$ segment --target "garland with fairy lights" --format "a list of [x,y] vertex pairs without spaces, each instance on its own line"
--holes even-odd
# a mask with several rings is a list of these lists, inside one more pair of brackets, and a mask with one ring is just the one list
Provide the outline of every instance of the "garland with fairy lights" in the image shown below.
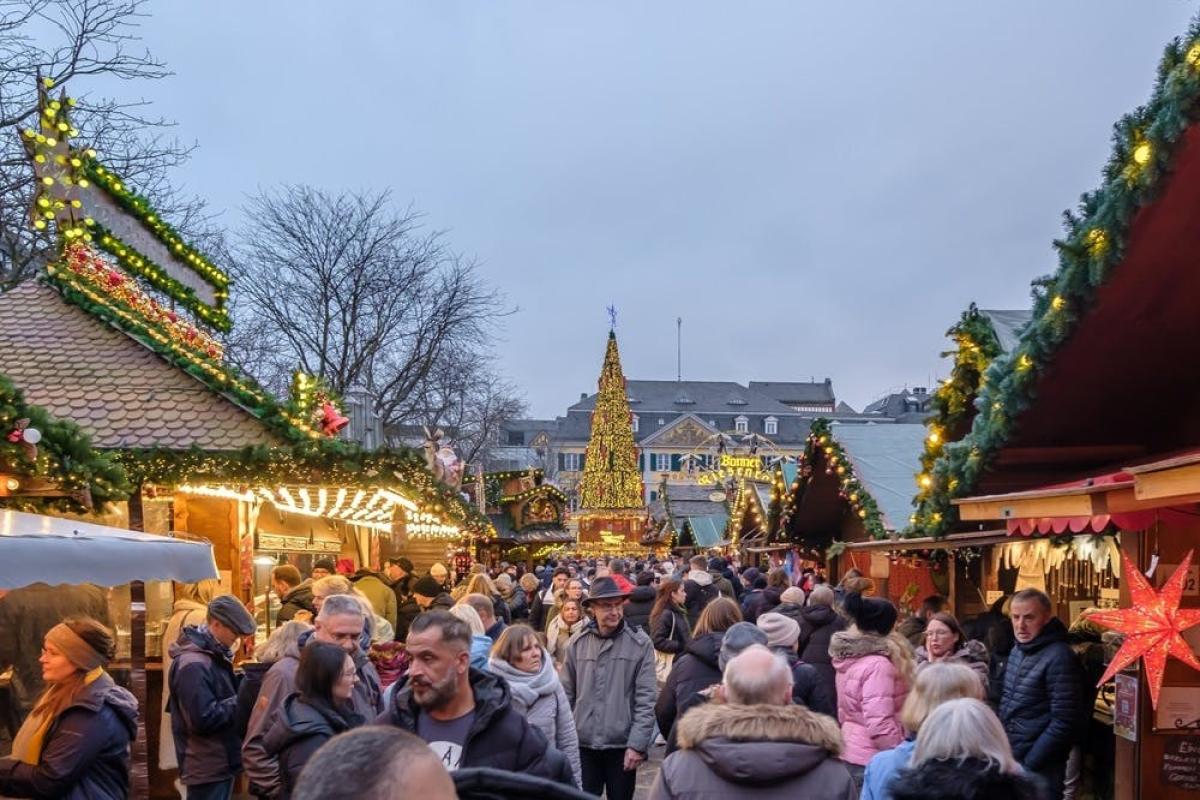
[[986,369],[970,434],[957,442],[947,444],[928,475],[928,491],[915,526],[925,535],[944,535],[958,518],[950,500],[969,494],[1013,433],[1013,422],[1034,403],[1036,379],[1093,305],[1098,291],[1124,256],[1132,223],[1137,212],[1154,200],[1171,166],[1173,153],[1189,126],[1200,117],[1200,22],[1193,21],[1186,36],[1167,45],[1159,66],[1154,90],[1148,103],[1122,118],[1115,127],[1113,149],[1099,188],[1082,196],[1078,210],[1064,212],[1065,235],[1055,243],[1060,264],[1055,274],[1033,285],[1033,318],[1014,350],[999,357]]
[[[27,404],[21,392],[7,377],[0,375],[0,464],[7,473],[51,480],[67,493],[89,491],[95,508],[109,501],[125,499],[131,491],[131,485],[123,468],[117,460],[93,449],[89,436],[74,422],[54,417],[42,407]],[[77,513],[90,510],[79,499],[72,497],[52,497],[42,498],[18,496],[4,499],[5,506],[33,510],[57,509]],[[38,437],[29,436],[29,431],[37,431]]]
[[124,270],[143,278],[158,290],[182,305],[210,326],[223,332],[230,332],[232,321],[222,301],[213,306],[200,299],[192,289],[169,275],[164,268],[148,257],[143,255],[106,228],[93,220],[90,225],[93,232],[95,244],[114,257]]
[[319,439],[286,447],[254,446],[231,452],[219,452],[198,450],[136,449],[118,451],[113,455],[133,480],[167,487],[188,484],[257,485],[333,485],[392,488],[409,497],[420,506],[420,510],[456,524],[468,534],[487,537],[495,535],[490,521],[448,487],[437,481],[427,468],[423,454],[413,449],[390,449],[366,451],[353,443],[331,439]]
[[927,528],[930,522],[939,522],[941,512],[928,503],[933,487],[933,470],[947,443],[960,440],[969,430],[976,412],[975,402],[983,383],[987,368],[1004,350],[990,320],[972,303],[959,321],[946,332],[957,344],[956,350],[942,355],[953,355],[954,362],[950,375],[934,393],[931,404],[932,416],[925,422],[928,430],[921,459],[921,471],[917,477],[918,490],[914,500],[915,511],[910,521],[910,530]]
[[868,535],[876,539],[886,538],[887,534],[881,512],[874,498],[858,478],[848,455],[832,434],[832,427],[828,419],[820,418],[813,421],[807,440],[802,464],[813,465],[813,469],[798,473],[799,491],[803,491],[814,478],[818,461],[824,464],[824,473],[837,479],[839,497],[847,502],[851,510],[861,521]]

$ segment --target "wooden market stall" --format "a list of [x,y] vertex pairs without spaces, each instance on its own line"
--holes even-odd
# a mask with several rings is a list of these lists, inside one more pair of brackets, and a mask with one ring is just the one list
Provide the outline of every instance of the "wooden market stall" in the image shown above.
[[[1162,670],[1157,660],[1113,659],[1114,796],[1183,799],[1200,789],[1200,662],[1200,595],[1193,566],[1180,574],[1178,588],[1159,599],[1166,582],[1200,545],[1200,426],[1195,411],[1200,400],[1200,378],[1191,366],[1200,355],[1200,321],[1192,302],[1200,293],[1196,254],[1200,234],[1200,43],[1194,31],[1168,46],[1150,102],[1117,124],[1117,143],[1100,189],[1086,195],[1059,245],[1059,271],[1037,285],[1032,320],[1012,349],[989,367],[968,436],[946,447],[927,468],[917,525],[928,534],[1001,527],[1009,534],[1020,582],[1044,583],[1068,621],[1081,604],[1157,610],[1148,624],[1175,645]],[[1127,625],[1131,612],[1106,612],[1099,618],[1126,632],[1127,648],[1141,641]],[[1047,581],[1046,567],[1069,570]],[[1116,544],[1129,567],[1113,563]],[[1054,550],[1069,547],[1071,559]]]
[[[489,521],[433,476],[423,455],[407,448],[366,451],[339,436],[347,422],[334,395],[315,377],[297,373],[287,400],[281,400],[226,363],[218,334],[232,327],[227,304],[230,278],[201,252],[182,238],[141,195],[74,138],[68,97],[53,98],[42,89],[38,127],[21,134],[38,179],[32,224],[52,234],[59,251],[35,276],[0,294],[0,506],[60,513],[96,513],[110,524],[154,533],[188,535],[210,542],[223,589],[241,596],[259,614],[262,636],[270,627],[269,571],[272,565],[289,561],[306,573],[316,557],[333,556],[345,570],[379,567],[384,540],[394,553],[421,542],[469,544],[493,534]],[[160,655],[160,634],[172,610],[170,583],[147,588],[147,657],[152,665]],[[150,763],[157,765],[157,737],[150,739]],[[150,670],[151,692],[162,675]]]

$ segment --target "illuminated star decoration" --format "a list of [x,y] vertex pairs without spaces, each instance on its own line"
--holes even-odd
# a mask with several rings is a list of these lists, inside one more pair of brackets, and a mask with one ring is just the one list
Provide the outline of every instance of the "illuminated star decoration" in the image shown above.
[[1156,708],[1162,683],[1167,656],[1172,656],[1200,671],[1200,661],[1181,635],[1182,631],[1200,624],[1200,609],[1179,609],[1182,593],[1194,551],[1190,551],[1159,593],[1155,591],[1133,561],[1122,551],[1122,579],[1129,579],[1132,607],[1119,610],[1090,612],[1087,618],[1126,635],[1124,642],[1097,685],[1102,685],[1118,672],[1139,658],[1143,658],[1151,696],[1152,707]]

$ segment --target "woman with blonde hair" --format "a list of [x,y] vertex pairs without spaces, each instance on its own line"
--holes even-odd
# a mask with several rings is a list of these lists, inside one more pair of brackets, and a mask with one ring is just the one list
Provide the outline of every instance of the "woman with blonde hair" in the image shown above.
[[[174,601],[172,615],[168,621],[161,641],[162,649],[163,675],[168,675],[172,661],[169,651],[171,645],[178,641],[181,632],[184,627],[205,624],[207,617],[207,605],[219,592],[219,582],[213,578],[193,583],[173,583]],[[178,765],[168,707],[170,695],[169,688],[164,680],[162,692],[161,722],[159,741],[159,768],[163,770],[177,769]],[[186,797],[184,787],[176,781],[176,788]]]
[[551,658],[533,629],[523,624],[515,624],[503,630],[491,651],[489,666],[492,673],[504,679],[510,689],[513,708],[544,734],[549,744],[564,754],[570,762],[576,785],[581,785],[581,766],[578,740],[571,706]]
[[471,594],[480,594],[492,600],[494,609],[493,614],[496,620],[503,620],[506,626],[511,623],[511,613],[494,582],[484,573],[480,572],[470,576],[465,586],[465,590],[456,598],[456,602]]
[[448,611],[467,624],[472,634],[472,640],[470,650],[470,667],[487,672],[490,651],[494,643],[490,637],[486,636],[484,625],[478,613],[470,604],[460,601]]
[[70,800],[123,800],[130,794],[130,744],[137,730],[138,703],[130,692],[116,684],[104,669],[115,654],[116,647],[111,631],[92,618],[69,618],[51,628],[44,637],[40,663],[46,687],[13,740],[11,756],[0,759],[0,796],[44,799],[63,798]]
[[965,665],[951,662],[935,662],[918,671],[912,689],[907,696],[900,712],[901,721],[909,736],[895,748],[878,753],[872,757],[865,770],[860,800],[886,800],[892,797],[887,787],[898,772],[908,766],[916,743],[915,739],[926,719],[933,710],[947,701],[960,698],[984,699],[982,687],[975,672]]
[[568,599],[564,599],[560,612],[549,624],[546,635],[547,647],[555,667],[560,668],[565,661],[567,650],[571,637],[583,629],[587,622],[580,601]]
[[925,719],[918,734],[910,767],[897,775],[890,785],[891,795],[896,800],[959,800],[965,798],[1004,798],[1008,800],[1038,800],[1044,796],[1038,783],[1025,773],[1014,757],[1002,724],[991,709],[982,701],[974,698],[962,698],[947,701],[933,710]]
[[910,644],[893,631],[897,618],[896,607],[886,599],[869,597],[853,592],[846,595],[843,608],[853,622],[848,629],[833,634],[829,651],[836,674],[838,713],[845,744],[842,757],[849,767],[857,788],[861,790],[865,768],[875,754],[896,747],[904,740],[904,728],[900,718],[900,711],[913,680],[914,662]]

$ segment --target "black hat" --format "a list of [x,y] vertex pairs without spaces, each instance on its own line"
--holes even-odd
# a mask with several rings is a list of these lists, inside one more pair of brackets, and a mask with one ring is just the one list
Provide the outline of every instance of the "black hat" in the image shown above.
[[727,567],[726,563],[722,558],[716,557],[711,557],[708,562],[708,569],[714,571],[722,571]]
[[315,561],[312,566],[312,569],[324,569],[331,574],[336,574],[336,569],[335,562],[331,559],[327,558],[323,558]]
[[407,573],[411,574],[414,570],[414,566],[411,560],[406,557],[392,557],[387,559],[387,562],[391,564],[399,567]]
[[591,584],[588,596],[581,601],[585,607],[598,600],[615,599],[623,599],[628,597],[629,593],[622,590],[612,577],[602,577],[597,579]]
[[256,632],[256,622],[242,602],[232,595],[219,595],[208,602],[207,611],[208,616],[217,620],[240,636],[247,636]]
[[413,594],[418,594],[424,597],[435,598],[443,592],[443,587],[431,575],[427,575],[417,580],[412,589]]
[[851,617],[860,630],[875,633],[884,636],[890,634],[897,620],[897,610],[890,601],[881,598],[865,597],[858,593],[853,592],[846,595],[844,602],[844,609]]

